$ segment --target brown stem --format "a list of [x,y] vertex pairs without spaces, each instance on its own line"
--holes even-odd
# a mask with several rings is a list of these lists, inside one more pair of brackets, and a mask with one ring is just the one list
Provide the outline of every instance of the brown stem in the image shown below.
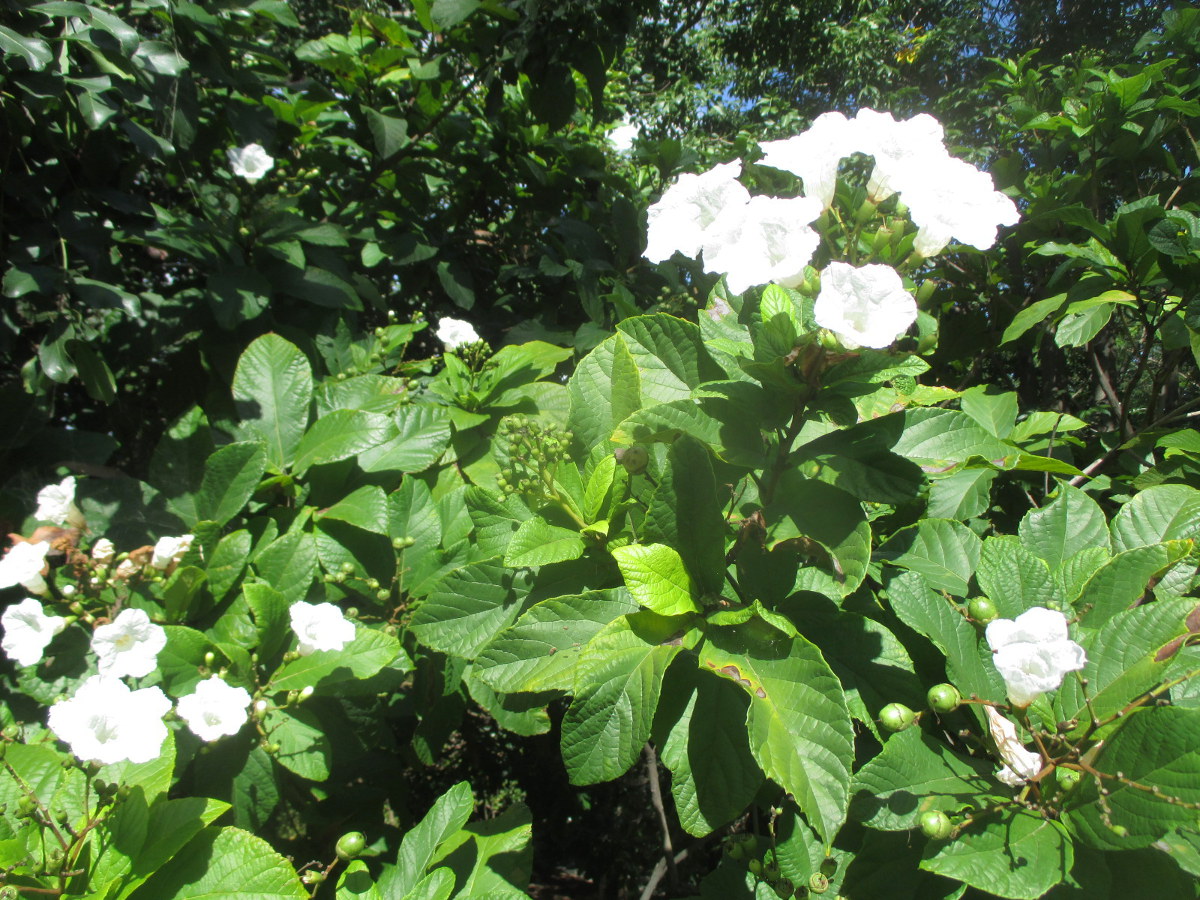
[[652,805],[657,815],[662,832],[662,851],[672,886],[677,886],[679,882],[669,824],[664,807],[659,776],[657,755],[652,745],[648,741],[642,750],[645,758]]

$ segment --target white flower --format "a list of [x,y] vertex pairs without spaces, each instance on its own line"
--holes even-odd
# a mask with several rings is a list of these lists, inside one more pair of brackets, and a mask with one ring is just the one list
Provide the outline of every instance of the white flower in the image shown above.
[[875,165],[868,184],[868,193],[877,202],[884,200],[897,190],[906,191],[913,179],[938,178],[940,168],[949,157],[944,142],[944,133],[941,124],[929,114],[920,114],[910,119],[897,122],[890,113],[861,108],[855,117],[855,150],[874,156]]
[[643,256],[652,263],[664,262],[677,251],[691,258],[697,257],[707,236],[706,232],[726,216],[740,216],[741,210],[751,199],[748,190],[736,180],[741,172],[742,162],[738,160],[727,164],[721,164],[702,174],[683,174],[648,211],[647,246]]
[[1039,754],[1026,749],[1020,741],[1014,724],[990,706],[985,706],[990,732],[1000,757],[1004,765],[997,774],[999,780],[1012,787],[1017,787],[1037,775],[1043,767],[1043,761]]
[[1069,638],[1066,619],[1063,613],[1040,607],[1033,607],[1012,620],[998,618],[987,625],[985,635],[993,654],[993,661],[1005,682],[1010,701],[1018,706],[1026,706],[1041,694],[1058,688],[1067,672],[1081,670],[1087,662],[1084,648]]
[[176,709],[180,717],[185,720],[192,731],[205,741],[214,741],[222,736],[236,734],[247,720],[247,709],[251,701],[251,696],[244,688],[231,686],[214,674],[198,684],[195,692],[179,699]]
[[820,201],[807,197],[785,199],[760,196],[751,199],[742,209],[741,215],[730,215],[707,230],[703,246],[705,270],[725,274],[730,292],[740,294],[752,286],[773,282],[795,288],[803,279],[804,270],[820,242],[820,236],[808,226],[821,214]]
[[68,476],[60,484],[46,486],[37,494],[38,506],[34,517],[39,520],[51,522],[57,525],[67,524],[76,528],[85,528],[86,522],[83,515],[74,502],[76,483],[74,476]]
[[148,674],[155,669],[158,654],[166,644],[166,633],[162,627],[152,623],[146,613],[139,609],[126,609],[121,612],[111,624],[96,627],[91,644],[92,650],[97,654],[100,674],[115,677],[128,676],[140,677]]
[[135,763],[144,763],[156,758],[167,735],[163,717],[170,708],[170,702],[159,688],[153,687],[134,691],[116,678],[98,675],[85,680],[72,699],[53,704],[49,714],[49,726],[57,736],[69,744],[74,754],[81,759],[110,764],[126,760]]
[[231,169],[235,175],[244,178],[253,184],[263,177],[274,165],[274,158],[270,156],[260,144],[252,143],[242,148],[230,148],[226,150]]
[[289,611],[292,628],[299,638],[298,652],[303,656],[319,651],[339,650],[355,637],[355,625],[345,618],[341,610],[332,603],[310,604],[302,600],[292,604]]
[[164,570],[180,560],[190,548],[194,538],[190,533],[176,537],[164,537],[158,540],[153,550],[153,555],[150,563],[153,568]]
[[445,344],[446,348],[451,350],[461,345],[475,343],[482,340],[471,324],[465,321],[447,317],[440,320],[436,332],[437,338]]
[[108,538],[101,538],[93,545],[91,555],[94,561],[102,565],[109,565],[113,561],[116,552],[114,544]]
[[[131,559],[127,558],[119,563],[113,573],[112,577],[118,580],[127,580],[133,576],[139,569],[138,565]],[[93,583],[99,583],[99,579],[93,579]]]
[[836,333],[850,349],[861,346],[879,349],[889,345],[917,320],[916,299],[904,289],[900,276],[890,265],[874,264],[857,267],[841,262],[831,262],[821,274],[821,288],[814,306],[814,317],[817,324]]
[[634,143],[640,135],[640,126],[634,123],[624,121],[614,129],[607,136],[609,142],[617,153],[625,153],[632,149]]
[[925,177],[911,179],[901,189],[904,202],[908,205],[912,220],[919,228],[913,248],[923,256],[930,257],[940,252],[952,238],[982,250],[992,248],[997,236],[997,225],[1015,225],[1020,217],[1015,205],[1009,197],[995,190],[991,176],[960,159],[947,157]]
[[805,194],[819,200],[823,209],[831,205],[835,191],[839,161],[857,149],[857,131],[853,123],[840,112],[826,112],[816,118],[811,127],[804,132],[791,138],[759,144],[764,152],[762,164],[791,172],[802,179]]
[[41,572],[46,566],[45,559],[51,548],[49,542],[41,541],[34,543],[21,541],[13,545],[0,561],[0,588],[10,587],[20,584],[32,593],[41,595],[48,594],[48,587]]
[[33,598],[27,598],[19,603],[8,607],[0,617],[0,625],[3,625],[4,635],[0,645],[6,655],[22,666],[32,666],[41,660],[45,648],[55,635],[59,634],[67,625],[64,617],[46,615],[41,604]]

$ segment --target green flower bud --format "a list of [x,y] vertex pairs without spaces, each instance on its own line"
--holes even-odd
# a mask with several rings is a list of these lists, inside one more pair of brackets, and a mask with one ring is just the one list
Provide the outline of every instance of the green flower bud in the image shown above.
[[922,833],[928,838],[936,840],[945,840],[951,835],[953,828],[951,821],[943,811],[930,810],[923,813],[919,818],[919,822]]
[[393,538],[392,547],[397,550],[405,549],[414,545],[416,541],[411,537],[406,536],[404,537]]
[[299,691],[297,698],[298,702],[305,702],[313,696],[314,688],[312,685],[307,685]]
[[336,854],[340,860],[347,861],[356,858],[362,853],[366,845],[365,836],[360,832],[348,832],[340,837],[336,845]]
[[377,579],[373,578],[366,579],[366,585],[368,589],[373,590],[378,590],[380,587],[380,583]]
[[1077,770],[1058,766],[1055,770],[1056,780],[1061,790],[1065,792],[1072,790],[1081,781],[1081,773]]
[[616,450],[614,454],[618,463],[631,475],[641,474],[646,470],[649,460],[649,455],[645,448],[639,444],[629,447]]
[[303,874],[301,880],[308,885],[317,885],[323,883],[326,879],[324,872],[317,870],[313,870]]
[[931,687],[927,693],[927,701],[930,708],[936,712],[943,713],[952,712],[960,706],[962,699],[960,692],[950,683],[942,683]]
[[207,651],[204,656],[204,666],[211,669],[214,666],[216,659],[215,655],[213,651]]
[[820,894],[824,893],[829,889],[830,883],[828,878],[821,872],[811,874],[809,881],[809,888],[812,893]]
[[390,599],[391,593],[388,589],[381,589],[375,594],[377,601],[383,603]]
[[904,730],[913,724],[916,718],[915,713],[908,707],[899,703],[890,703],[881,710],[879,722],[887,731],[898,732]]
[[354,574],[355,568],[353,563],[347,561],[342,564],[340,568],[341,573],[348,575]]
[[994,603],[989,599],[985,597],[980,597],[971,600],[968,605],[968,615],[975,621],[981,624],[987,624],[999,617],[998,611]]

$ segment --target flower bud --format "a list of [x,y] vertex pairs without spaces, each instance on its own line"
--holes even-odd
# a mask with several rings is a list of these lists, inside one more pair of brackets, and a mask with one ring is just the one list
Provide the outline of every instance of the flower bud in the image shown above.
[[298,692],[298,702],[305,702],[313,696],[314,688],[312,685],[307,685]]
[[323,871],[317,870],[313,870],[304,873],[300,878],[306,885],[319,885],[327,879]]
[[397,550],[405,549],[414,545],[415,543],[415,539],[411,537],[398,537],[393,539],[392,544],[393,548]]
[[204,655],[204,666],[211,669],[214,665],[216,659],[214,651],[207,651]]
[[342,564],[340,568],[341,572],[347,575],[351,575],[354,574],[355,568],[354,564],[348,561]]
[[1073,789],[1081,781],[1081,774],[1078,770],[1062,767],[1056,767],[1055,772],[1056,780],[1061,790],[1065,792]]
[[985,597],[980,597],[971,600],[968,605],[968,615],[975,621],[981,624],[987,624],[999,617],[999,613],[993,601]]
[[922,833],[927,837],[936,840],[944,840],[950,836],[953,830],[952,822],[944,812],[933,810],[929,810],[920,815],[919,822]]
[[944,683],[933,686],[927,693],[927,701],[931,709],[940,713],[949,713],[958,708],[962,701],[961,693],[951,684]]
[[348,832],[340,837],[336,845],[336,856],[346,862],[357,857],[365,850],[366,843],[364,835],[360,832]]
[[880,715],[880,723],[887,731],[898,732],[904,730],[915,722],[916,716],[913,710],[903,704],[897,703],[890,703],[882,709]]

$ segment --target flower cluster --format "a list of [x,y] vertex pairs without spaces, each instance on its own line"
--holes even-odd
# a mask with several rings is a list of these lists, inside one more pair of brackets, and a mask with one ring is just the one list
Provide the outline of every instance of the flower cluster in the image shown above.
[[1061,612],[1034,606],[1013,620],[997,619],[986,625],[985,637],[993,653],[993,661],[1004,680],[1010,702],[1019,707],[1027,706],[1043,693],[1057,689],[1068,672],[1082,670],[1086,664],[1086,654],[1081,646],[1069,638],[1067,620]]
[[[899,192],[918,228],[913,247],[919,256],[934,256],[954,238],[984,250],[995,242],[998,225],[1013,225],[1019,216],[1011,199],[996,191],[989,175],[950,155],[944,143],[942,126],[925,113],[899,122],[889,114],[863,108],[852,120],[837,111],[820,115],[806,132],[791,138],[762,144],[764,165],[792,172],[802,180],[805,196],[786,198],[754,196],[739,182],[741,160],[719,165],[702,174],[683,174],[648,211],[646,259],[662,263],[676,252],[703,260],[706,271],[723,274],[730,292],[741,293],[753,286],[772,282],[787,287],[799,287],[821,239],[812,225],[833,202],[840,160],[857,152],[875,158],[867,191],[876,204]],[[916,301],[903,287],[899,274],[889,266],[869,265],[856,269],[846,263],[832,263],[821,273],[822,287],[814,314],[818,325],[836,332],[847,347],[885,348],[916,321]]]

